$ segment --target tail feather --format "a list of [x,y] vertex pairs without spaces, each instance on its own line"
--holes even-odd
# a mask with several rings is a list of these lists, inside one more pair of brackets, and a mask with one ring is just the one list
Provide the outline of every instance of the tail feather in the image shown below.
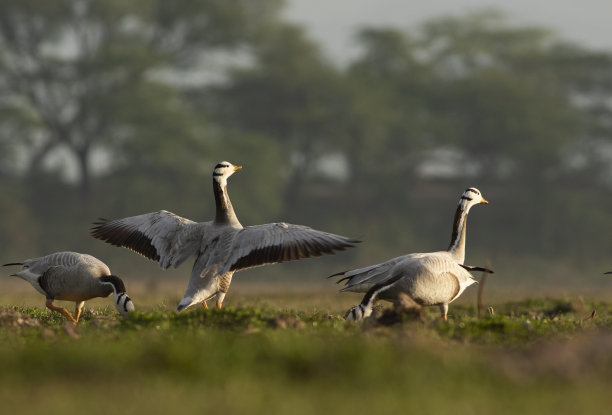
[[492,274],[495,272],[485,267],[472,266],[461,264],[459,264],[461,267],[469,271],[478,271]]
[[332,278],[338,276],[343,275],[347,272],[349,271],[341,271],[343,272],[339,272],[331,275],[326,278]]
[[348,271],[344,271],[336,273],[327,277],[328,278],[336,277],[339,276],[343,275],[345,276],[337,281],[336,280],[336,284],[340,284],[342,282],[346,280],[350,280],[350,277],[351,279],[353,275],[345,275],[351,271],[346,270]]
[[339,279],[336,283],[338,284],[346,280],[349,280],[353,277],[351,276],[346,276],[343,278]]

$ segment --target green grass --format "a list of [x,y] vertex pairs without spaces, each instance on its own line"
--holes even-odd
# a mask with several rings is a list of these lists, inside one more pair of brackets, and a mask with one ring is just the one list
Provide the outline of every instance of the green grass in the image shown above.
[[[534,414],[606,413],[612,401],[612,305],[565,300],[542,299],[495,305],[493,314],[485,313],[479,319],[473,306],[453,305],[448,323],[440,320],[437,309],[428,309],[418,317],[407,314],[396,316],[397,324],[383,325],[371,320],[356,324],[344,322],[337,311],[326,308],[305,311],[259,300],[208,311],[197,308],[177,315],[162,305],[138,312],[129,320],[120,319],[111,307],[99,307],[85,313],[75,331],[56,314],[33,306],[3,306],[0,310],[0,397],[4,413],[145,413],[149,414],[221,412],[227,414],[399,413]],[[593,308],[597,310],[595,318],[587,319]]]

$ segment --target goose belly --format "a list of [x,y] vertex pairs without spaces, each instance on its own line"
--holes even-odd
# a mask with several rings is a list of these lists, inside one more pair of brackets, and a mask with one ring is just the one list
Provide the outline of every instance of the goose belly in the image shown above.
[[109,294],[104,295],[100,294],[101,295],[93,295],[89,292],[78,290],[75,291],[65,292],[60,292],[54,296],[54,299],[58,300],[79,302],[83,301],[88,300],[95,297],[104,297]]
[[220,292],[225,293],[228,291],[234,272],[232,271],[222,275],[207,275],[203,277],[196,275],[191,277],[183,299],[190,298],[192,304],[209,300]]
[[400,293],[406,294],[419,304],[425,306],[451,302],[463,290],[456,276],[449,273],[430,275],[420,277],[408,278],[410,277],[403,278],[387,290],[383,291],[379,296],[379,298],[392,301],[396,299]]
[[50,290],[54,299],[60,300],[80,302],[96,297],[106,297],[112,293],[112,288],[105,286],[98,286],[87,282],[83,282],[79,284],[73,284],[69,287],[61,286],[63,284],[57,284],[51,285]]

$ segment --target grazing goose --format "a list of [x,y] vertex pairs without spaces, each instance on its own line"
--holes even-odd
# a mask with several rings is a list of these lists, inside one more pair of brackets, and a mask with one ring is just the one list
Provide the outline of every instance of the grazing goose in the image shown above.
[[[26,260],[22,262],[4,264],[4,266],[21,265],[23,270],[11,275],[23,279],[31,284],[37,291],[46,296],[46,307],[63,315],[69,320],[76,324],[80,317],[85,301],[95,297],[107,297],[110,293],[114,293],[114,304],[119,313],[125,318],[135,307],[127,295],[124,283],[119,277],[111,274],[107,265],[98,259],[90,255],[73,252],[58,252],[45,256]],[[52,305],[54,300],[75,301],[75,314],[73,317],[65,308]]]
[[117,246],[126,247],[152,260],[158,261],[162,268],[177,267],[191,256],[195,256],[195,261],[185,293],[177,308],[178,313],[196,303],[202,303],[206,309],[206,301],[216,296],[216,307],[220,308],[230,285],[234,272],[247,268],[333,253],[353,246],[357,241],[341,236],[315,230],[308,227],[283,223],[274,223],[244,227],[238,221],[227,192],[227,179],[241,167],[224,161],[217,164],[213,171],[213,188],[216,206],[216,215],[213,221],[197,223],[164,210],[115,220],[100,219],[91,230],[91,236]]
[[484,268],[463,265],[465,254],[466,224],[468,212],[472,206],[481,203],[488,203],[476,188],[468,188],[461,196],[455,215],[451,240],[448,250],[430,253],[414,253],[394,258],[379,264],[363,268],[339,273],[332,276],[344,275],[337,283],[346,280],[345,287],[339,291],[366,292],[361,304],[350,309],[345,318],[349,320],[359,320],[370,315],[375,301],[379,298],[389,300],[395,300],[399,293],[405,293],[421,305],[439,305],[444,319],[447,320],[448,304],[460,296],[465,289],[475,282],[469,271],[478,271],[493,272]]

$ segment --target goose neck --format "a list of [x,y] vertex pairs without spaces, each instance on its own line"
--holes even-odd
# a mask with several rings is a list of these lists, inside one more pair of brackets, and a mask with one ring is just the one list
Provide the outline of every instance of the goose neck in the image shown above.
[[113,294],[116,292],[115,288],[112,284],[108,283],[98,283],[93,287],[92,287],[91,291],[96,293],[95,297],[106,297],[111,294]]
[[454,218],[451,240],[449,245],[448,252],[452,254],[456,261],[461,264],[465,261],[466,226],[467,228],[467,218],[469,210],[469,207],[465,206],[464,204],[460,203],[457,208]]
[[214,222],[218,224],[233,224],[240,225],[240,224],[235,213],[227,192],[227,184],[226,180],[220,181],[213,177],[213,186],[216,208],[216,213]]

